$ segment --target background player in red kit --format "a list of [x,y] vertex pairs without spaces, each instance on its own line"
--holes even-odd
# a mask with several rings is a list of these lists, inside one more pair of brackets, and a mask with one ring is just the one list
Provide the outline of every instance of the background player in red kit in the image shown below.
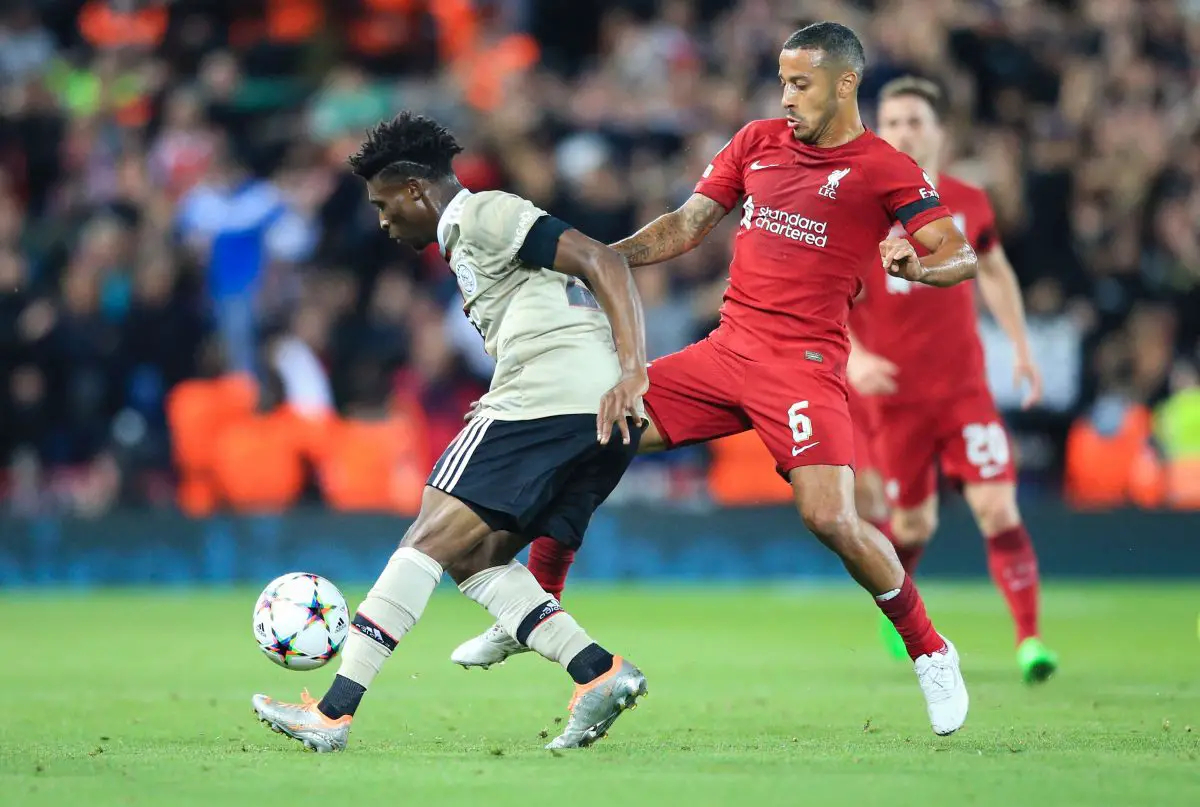
[[[893,536],[903,566],[911,575],[937,524],[937,468],[960,484],[985,541],[990,572],[1007,602],[1015,624],[1019,665],[1027,682],[1045,680],[1056,670],[1057,658],[1038,638],[1038,562],[1017,506],[1015,476],[1007,434],[987,385],[982,347],[978,336],[973,283],[934,292],[876,268],[867,275],[865,295],[850,320],[856,341],[850,375],[871,411],[861,423],[880,426],[870,438],[894,501]],[[1026,407],[1040,398],[1040,379],[1030,352],[1019,285],[996,236],[993,210],[984,191],[938,171],[944,135],[940,124],[941,94],[936,84],[907,76],[893,81],[881,90],[878,127],[882,138],[917,161],[935,181],[941,199],[979,255],[978,285],[984,302],[1016,347],[1016,383],[1027,385]],[[858,491],[864,509],[876,514],[888,505],[877,488]],[[899,639],[889,624],[883,627],[894,645]]]
[[[868,590],[904,640],[915,667],[935,733],[950,734],[965,721],[968,699],[955,648],[934,630],[921,599],[887,539],[856,515],[853,496],[854,434],[847,406],[848,313],[866,272],[879,269],[912,282],[951,286],[974,275],[976,257],[917,165],[863,127],[856,95],[865,63],[861,44],[852,30],[834,23],[817,23],[792,34],[778,59],[786,118],[750,122],[715,157],[687,203],[614,246],[634,267],[666,261],[695,247],[728,212],[739,209],[741,219],[720,326],[706,340],[651,364],[645,402],[651,424],[641,440],[647,451],[686,445],[754,429],[774,456],[779,471],[791,482],[803,521],[823,543],[838,554],[855,580]],[[567,564],[544,542],[531,553],[530,567],[551,593],[559,594]],[[464,664],[496,663],[506,657],[502,636],[494,643],[497,654],[474,653],[495,634],[493,630],[457,649],[452,659]],[[927,251],[921,260],[908,239],[887,236],[896,221]]]

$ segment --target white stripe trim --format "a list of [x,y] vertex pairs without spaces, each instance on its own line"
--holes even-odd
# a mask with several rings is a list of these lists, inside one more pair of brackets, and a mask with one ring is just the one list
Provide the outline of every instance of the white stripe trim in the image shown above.
[[447,450],[445,459],[433,483],[433,487],[441,489],[446,480],[451,473],[459,458],[476,431],[483,427],[486,418],[476,418],[461,431]]
[[484,427],[478,431],[458,466],[456,471],[448,486],[444,488],[444,492],[451,493],[461,477],[476,449],[481,444],[492,421],[489,418],[485,423]]

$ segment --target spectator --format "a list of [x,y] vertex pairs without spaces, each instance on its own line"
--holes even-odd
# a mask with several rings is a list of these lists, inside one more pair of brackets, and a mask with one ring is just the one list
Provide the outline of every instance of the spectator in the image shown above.
[[180,236],[204,266],[208,289],[214,303],[217,322],[235,371],[253,372],[256,347],[255,305],[268,263],[273,260],[299,262],[311,254],[318,236],[313,222],[302,218],[291,209],[278,189],[271,183],[253,178],[242,162],[227,149],[215,155],[208,176],[181,201],[178,220]]

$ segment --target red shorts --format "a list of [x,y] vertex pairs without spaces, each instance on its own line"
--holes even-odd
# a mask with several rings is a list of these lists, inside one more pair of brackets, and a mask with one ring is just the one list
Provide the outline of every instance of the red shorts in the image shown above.
[[853,387],[847,385],[850,416],[853,424],[856,466],[859,472],[874,471],[883,474],[884,472],[879,463],[874,446],[876,430],[875,402],[868,402],[865,397],[854,391]]
[[874,447],[886,471],[888,495],[897,507],[910,508],[921,504],[936,492],[938,465],[947,477],[959,484],[987,482],[1016,481],[1007,432],[990,393],[983,387],[953,399],[927,405],[915,404],[898,405],[881,402],[878,408],[878,423],[886,425],[876,433]]
[[765,362],[743,358],[707,339],[674,354],[652,361],[649,368],[650,389],[644,398],[648,414],[669,448],[704,442],[753,429],[771,453],[782,476],[797,467],[812,465],[854,465],[854,437],[848,407],[845,382],[820,363],[803,359]]

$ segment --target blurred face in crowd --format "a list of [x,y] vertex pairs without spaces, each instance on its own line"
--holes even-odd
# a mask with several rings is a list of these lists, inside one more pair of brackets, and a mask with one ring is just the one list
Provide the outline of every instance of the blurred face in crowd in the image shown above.
[[880,103],[878,119],[878,134],[893,147],[909,156],[926,170],[935,167],[944,142],[944,132],[931,105],[924,99],[915,95],[899,95],[885,99]]
[[376,178],[367,181],[369,200],[378,211],[380,227],[393,239],[420,250],[437,240],[437,225],[440,215],[427,194],[427,184],[424,180],[412,179],[404,180]]
[[818,144],[843,109],[855,105],[855,93],[858,83],[856,74],[836,63],[827,63],[828,59],[823,50],[782,50],[779,59],[779,78],[783,87],[782,103],[795,139],[808,144]]

